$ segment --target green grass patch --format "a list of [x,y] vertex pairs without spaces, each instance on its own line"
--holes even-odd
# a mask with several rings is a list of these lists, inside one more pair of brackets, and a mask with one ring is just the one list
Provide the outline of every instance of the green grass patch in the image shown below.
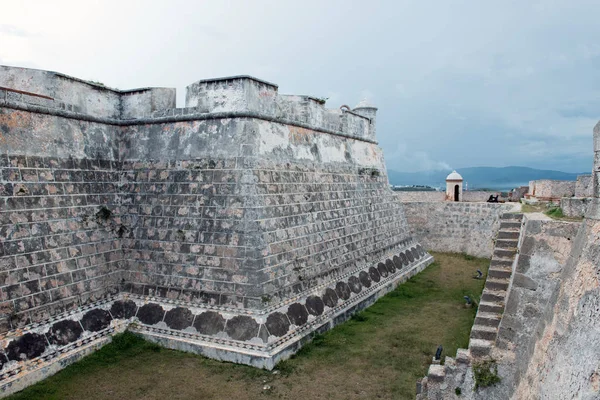
[[[464,308],[464,295],[479,299],[485,280],[472,279],[477,269],[487,272],[489,260],[457,254],[433,253],[436,262],[423,271],[344,323],[323,334],[318,334],[291,359],[278,363],[276,374],[250,367],[215,361],[191,354],[160,348],[129,333],[116,336],[112,343],[55,375],[9,398],[14,399],[150,399],[241,398],[248,399],[281,398],[321,398],[325,399],[372,398],[395,399],[414,398],[416,380],[424,376],[438,345],[444,345],[444,355],[454,356],[457,349],[467,347],[469,334],[476,312],[475,308]],[[272,387],[268,391],[262,390],[265,385]]]
[[552,218],[560,218],[564,217],[564,215],[562,209],[559,207],[552,207],[544,213]]

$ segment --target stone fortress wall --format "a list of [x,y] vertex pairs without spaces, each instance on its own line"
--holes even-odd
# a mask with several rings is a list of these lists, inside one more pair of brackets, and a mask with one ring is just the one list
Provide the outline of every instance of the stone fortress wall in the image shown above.
[[402,206],[389,189],[382,152],[375,142],[375,108],[366,106],[349,111],[325,109],[319,100],[308,96],[280,96],[275,85],[248,76],[195,82],[187,88],[186,108],[175,108],[175,89],[153,88],[119,91],[51,72],[0,66],[0,91],[0,274],[2,350],[0,354],[0,389],[6,394],[42,378],[104,343],[113,332],[131,329],[164,345],[213,357],[268,368],[297,350],[314,333],[331,328],[427,266],[433,260],[410,234]]
[[500,217],[503,213],[515,211],[516,204],[452,202],[448,201],[443,203],[429,202],[416,202],[404,203],[405,214],[413,236],[427,249],[432,251],[465,253],[473,256],[490,258],[494,248],[494,243],[500,224]]

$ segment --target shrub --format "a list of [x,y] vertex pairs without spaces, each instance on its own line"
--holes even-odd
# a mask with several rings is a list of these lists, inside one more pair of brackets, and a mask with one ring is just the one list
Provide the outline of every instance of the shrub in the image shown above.
[[488,387],[500,382],[501,378],[498,376],[497,365],[494,360],[488,360],[473,364],[473,368],[475,383],[475,390],[481,387]]

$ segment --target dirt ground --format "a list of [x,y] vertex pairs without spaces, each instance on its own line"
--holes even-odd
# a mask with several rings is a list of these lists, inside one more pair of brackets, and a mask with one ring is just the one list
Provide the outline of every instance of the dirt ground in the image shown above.
[[489,260],[454,254],[434,253],[435,263],[366,310],[347,322],[316,338],[293,358],[280,364],[274,372],[210,360],[194,355],[160,348],[129,334],[122,335],[98,352],[67,368],[56,375],[13,396],[9,399],[113,399],[161,399],[414,399],[416,380],[424,376],[433,355],[440,344],[444,345],[444,355],[454,356],[457,348],[467,346],[469,334],[476,310],[463,308],[465,294],[479,300],[484,281],[471,278],[477,269],[487,271]]

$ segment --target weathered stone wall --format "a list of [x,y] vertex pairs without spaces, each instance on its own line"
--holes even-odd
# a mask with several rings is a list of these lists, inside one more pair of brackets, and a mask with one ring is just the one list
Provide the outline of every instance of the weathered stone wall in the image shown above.
[[[188,88],[188,108],[163,109],[172,105],[174,90],[157,88],[122,91],[111,90],[51,72],[8,68],[3,85],[17,85],[17,90],[0,90],[0,185],[0,292],[3,297],[0,333],[2,339],[0,393],[15,391],[78,358],[86,349],[107,341],[106,336],[128,327],[161,344],[217,358],[267,368],[292,355],[314,333],[330,329],[427,266],[433,260],[411,236],[401,206],[389,188],[382,152],[374,141],[375,107],[364,107],[353,112],[325,109],[317,100],[302,96],[279,96],[275,86],[253,78],[241,77],[200,82]],[[25,88],[35,93],[23,93],[18,85],[28,76],[33,83]]]
[[599,179],[600,173],[600,123],[594,127],[594,150],[593,195],[585,218],[578,233],[571,253],[560,277],[560,285],[552,295],[547,311],[543,316],[535,341],[530,361],[516,391],[516,396],[523,399],[544,398],[579,398],[594,399],[600,396],[600,332],[600,254],[598,250],[600,243],[600,215],[598,206],[600,195]]
[[575,190],[574,197],[593,197],[593,192],[592,175],[581,175],[577,177],[575,186]]
[[[400,202],[447,202],[445,193],[437,191],[394,191],[394,194]],[[486,202],[489,198],[490,195],[495,195],[500,193],[485,191],[462,191],[462,202]]]
[[575,181],[544,180],[537,180],[535,181],[530,181],[528,196],[532,196],[540,200],[558,200],[563,197],[573,197],[575,194]]
[[503,381],[495,387],[490,389],[480,396],[486,398],[511,398],[529,366],[536,342],[543,328],[544,316],[552,313],[554,308],[552,298],[559,289],[561,274],[569,256],[581,224],[571,222],[527,220],[525,227],[506,307],[504,311],[496,343],[497,350],[494,355],[499,364],[499,373]]
[[562,210],[564,215],[568,217],[579,218],[584,217],[586,213],[591,200],[590,198],[582,198],[572,197],[570,198],[562,198],[560,201],[560,206]]
[[399,202],[445,202],[445,192],[435,191],[395,191],[393,192]]
[[[480,325],[476,322],[472,331],[469,350],[459,349],[456,354],[456,358],[446,357],[444,366],[432,365],[429,370],[428,375],[421,383],[422,393],[417,395],[417,399],[446,400],[450,399],[485,400],[559,398],[570,398],[563,392],[547,392],[542,395],[536,391],[537,382],[527,381],[523,378],[530,365],[536,342],[540,340],[547,315],[554,312],[556,294],[560,289],[562,274],[575,244],[581,223],[530,219],[526,217],[525,224],[521,231],[517,258],[512,267],[508,297],[505,308],[503,302],[482,299],[476,320],[489,321],[493,314],[501,313],[498,333],[484,329],[493,325],[491,323]],[[491,358],[496,366],[500,381],[492,386],[474,389],[476,383],[473,372],[473,365],[482,361],[482,354],[474,350],[483,334],[495,344],[485,359]],[[487,278],[486,286],[498,281],[498,270],[496,265],[492,276]],[[528,388],[534,386],[534,391],[527,393],[515,393],[518,386]],[[581,392],[574,391],[572,398],[597,398],[582,396]],[[488,290],[487,297],[495,292]],[[554,353],[546,354],[550,359]],[[457,396],[456,388],[461,388]],[[478,336],[472,336],[475,330]]]
[[501,214],[512,210],[515,206],[507,204],[487,203],[447,202],[441,203],[413,202],[403,204],[407,221],[413,235],[424,247],[432,251],[461,252],[480,257],[491,257],[494,245],[494,240],[500,224],[499,219]]
[[545,398],[598,398],[600,393],[599,380],[600,373],[598,363],[600,344],[600,314],[598,304],[600,293],[598,277],[598,235],[600,224],[595,220],[586,219],[576,238],[572,252],[560,277],[560,285],[551,295],[549,305],[545,308],[531,345],[529,363],[523,368],[522,377],[515,392],[515,397],[524,399]]
[[[500,194],[500,192],[480,191],[463,191],[462,196],[462,201],[469,202],[486,202],[489,198],[491,194],[495,196]],[[499,198],[499,200],[501,199],[500,195]]]
[[[0,289],[3,299],[0,323],[4,331],[40,321],[52,315],[83,305],[117,291],[120,278],[121,246],[118,236],[119,222],[119,205],[118,185],[120,165],[117,159],[115,130],[109,126],[7,109],[0,109]],[[105,210],[112,210],[110,215],[106,215]]]

